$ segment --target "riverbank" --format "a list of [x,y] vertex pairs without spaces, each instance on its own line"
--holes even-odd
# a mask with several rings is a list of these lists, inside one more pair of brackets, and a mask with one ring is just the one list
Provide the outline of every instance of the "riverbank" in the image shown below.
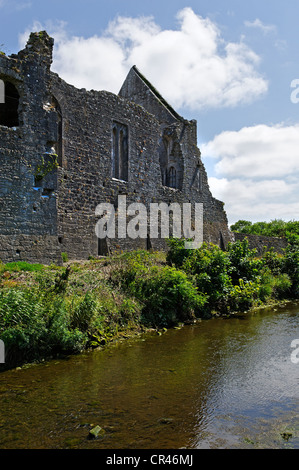
[[269,252],[258,259],[253,251],[249,250],[246,241],[233,244],[225,253],[217,247],[204,245],[199,250],[185,250],[181,241],[172,240],[168,254],[141,251],[85,261],[64,262],[64,266],[47,266],[20,262],[0,265],[0,337],[5,345],[5,362],[2,369],[64,355],[75,354],[90,348],[104,347],[108,344],[154,329],[160,334],[167,328],[215,316],[227,316],[255,308],[296,298],[299,254],[296,247],[290,247],[284,256]]
[[[102,349],[70,356],[62,360],[54,360],[29,367],[25,366],[1,373],[0,394],[1,417],[0,444],[1,449],[119,449],[188,449],[262,449],[282,449],[299,448],[298,409],[298,365],[291,361],[293,339],[298,337],[299,304],[289,304],[284,308],[267,308],[251,313],[233,315],[229,318],[217,317],[180,328],[171,328],[164,334],[153,333],[114,343]],[[100,428],[98,439],[90,439],[90,431]]]

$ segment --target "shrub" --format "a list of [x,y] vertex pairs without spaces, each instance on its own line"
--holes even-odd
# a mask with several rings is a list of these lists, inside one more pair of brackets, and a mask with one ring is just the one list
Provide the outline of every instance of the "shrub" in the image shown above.
[[295,298],[299,298],[299,242],[296,236],[288,245],[285,251],[285,255],[283,260],[281,269],[282,273],[287,274],[292,283],[290,290],[290,296]]
[[263,267],[270,270],[270,271],[273,275],[277,275],[281,273],[282,266],[283,262],[283,256],[274,251],[272,247],[270,250],[269,250],[262,256],[261,261]]
[[34,360],[55,354],[76,352],[82,349],[86,343],[87,337],[83,333],[76,329],[72,329],[70,325],[70,320],[64,300],[33,289],[29,290],[10,289],[0,291],[0,337],[4,341],[5,345],[7,360],[8,364],[14,365]]
[[46,349],[47,353],[52,355],[74,353],[79,352],[84,349],[88,339],[86,333],[81,331],[77,328],[72,328],[70,315],[66,301],[63,299],[59,299],[51,298],[47,307],[47,330]]
[[281,274],[275,278],[274,289],[274,294],[276,298],[280,299],[289,297],[290,292],[292,288],[292,282],[289,275],[285,273]]
[[97,315],[97,303],[93,295],[89,292],[87,292],[83,299],[75,309],[72,314],[71,319],[71,327],[74,329],[78,329],[84,332],[88,331],[91,326],[93,318]]
[[181,321],[187,321],[194,317],[195,313],[200,313],[206,301],[206,296],[199,293],[194,284],[193,280],[184,272],[173,267],[167,266],[161,267],[143,263],[138,258],[132,256],[126,263],[115,269],[111,275],[111,281],[139,301],[142,305],[141,321],[148,326],[153,326],[157,327],[173,325]]
[[238,241],[234,243],[230,243],[228,247],[228,256],[230,264],[230,269],[229,271],[233,284],[238,285],[240,279],[247,281],[254,280],[259,274],[262,267],[262,261],[256,258],[256,250],[249,249],[249,244],[247,238],[242,241]]
[[225,301],[225,306],[226,310],[235,312],[238,311],[245,311],[252,307],[258,298],[259,292],[259,285],[258,281],[254,282],[250,281],[243,282],[245,281],[241,278],[238,285],[234,285],[226,296]]
[[185,240],[181,239],[173,238],[174,239],[169,239],[167,240],[167,244],[169,247],[166,258],[167,263],[171,266],[181,267],[184,263],[185,259],[191,256],[193,250],[187,249],[185,247]]
[[222,251],[218,246],[203,244],[199,249],[191,250],[192,252],[184,261],[182,269],[192,276],[194,276],[195,282],[198,290],[208,297],[208,302],[210,309],[217,307],[217,303],[222,296],[229,291],[231,284],[231,280],[228,273],[229,265],[230,267],[229,259],[226,252]]
[[46,332],[46,324],[45,320],[41,314],[42,308],[41,304],[33,293],[29,291],[23,291],[15,289],[10,289],[7,291],[4,290],[0,292],[0,335],[5,344],[7,357],[9,362],[27,361],[40,353],[39,349]]
[[180,322],[190,321],[203,312],[203,308],[206,302],[206,296],[198,292],[196,288],[188,277],[187,274],[172,267],[165,267],[159,270],[152,269],[149,275],[146,279],[140,278],[135,282],[134,289],[138,298],[144,303],[144,307],[142,311],[142,320],[145,324],[157,327],[165,327],[172,326]]

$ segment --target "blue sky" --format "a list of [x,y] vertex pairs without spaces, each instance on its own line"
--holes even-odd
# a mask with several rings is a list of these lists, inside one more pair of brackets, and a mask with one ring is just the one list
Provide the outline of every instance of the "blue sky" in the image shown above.
[[[252,0],[248,2],[241,0],[158,0],[145,1],[125,0],[0,0],[0,48],[9,54],[18,52],[25,44],[30,31],[46,29],[55,39],[54,60],[51,68],[68,82],[89,89],[104,89],[117,93],[130,67],[135,64],[179,113],[187,119],[196,119],[198,124],[198,142],[209,178],[210,187],[214,196],[224,201],[229,221],[233,223],[241,218],[254,221],[281,218],[285,220],[299,220],[299,126],[299,30],[299,0]],[[297,79],[298,83],[294,89],[290,84]]]

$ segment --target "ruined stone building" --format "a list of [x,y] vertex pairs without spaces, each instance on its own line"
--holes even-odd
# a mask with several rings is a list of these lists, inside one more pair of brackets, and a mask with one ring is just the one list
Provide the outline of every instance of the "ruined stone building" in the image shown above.
[[88,91],[71,86],[50,70],[52,59],[53,39],[44,32],[31,34],[26,47],[18,53],[10,56],[0,54],[0,79],[5,86],[5,102],[0,105],[0,259],[4,262],[19,260],[44,263],[61,262],[61,252],[67,253],[70,259],[83,259],[119,250],[142,249],[162,249],[165,243],[161,238],[113,239],[99,239],[94,231],[97,219],[94,208],[102,202],[112,203],[117,211],[118,195],[126,195],[127,203],[140,202],[147,207],[154,202],[203,203],[204,216],[204,240],[224,247],[231,238],[222,202],[212,197],[198,147],[196,122],[186,120],[177,114],[135,66],[131,69],[118,95],[105,91]]

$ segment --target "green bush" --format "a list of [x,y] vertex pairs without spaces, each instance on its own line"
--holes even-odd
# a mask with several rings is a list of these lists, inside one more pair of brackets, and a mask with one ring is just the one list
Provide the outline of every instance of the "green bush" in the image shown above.
[[281,299],[285,298],[289,298],[292,287],[292,280],[291,280],[289,275],[285,273],[281,274],[275,278],[274,289],[273,288],[275,298]]
[[299,243],[297,237],[292,239],[292,243],[289,243],[285,251],[284,257],[282,261],[282,267],[281,269],[282,273],[287,274],[292,283],[290,290],[290,296],[294,298],[299,298]]
[[0,291],[0,337],[4,342],[6,349],[7,362],[14,364],[22,363],[38,359],[53,354],[76,352],[84,347],[86,341],[86,337],[81,331],[70,328],[70,320],[63,299],[59,299],[41,294],[40,291],[30,290],[10,289]]
[[165,267],[158,270],[152,268],[147,279],[139,278],[135,281],[133,291],[140,300],[144,303],[144,307],[142,311],[142,320],[145,324],[157,327],[169,327],[181,322],[189,321],[202,314],[204,306],[206,302],[206,296],[198,292],[196,288],[188,277],[187,274],[172,267]]
[[278,237],[287,237],[292,234],[296,234],[299,235],[299,221],[284,221],[280,219],[275,219],[269,222],[259,222],[253,223],[249,221],[244,220],[240,220],[231,226],[231,230],[240,233],[260,235]]
[[71,327],[74,329],[78,329],[84,332],[88,331],[91,326],[93,320],[97,313],[97,303],[93,295],[89,292],[87,292],[83,299],[79,304],[74,310],[72,314],[71,321]]
[[230,268],[229,272],[234,285],[238,285],[239,279],[243,279],[245,281],[250,281],[255,279],[259,274],[262,268],[262,264],[261,260],[256,258],[256,250],[250,250],[248,241],[246,238],[242,241],[238,241],[234,243],[230,243],[228,247],[228,256],[230,264]]
[[137,257],[132,256],[123,264],[113,271],[111,278],[113,285],[119,286],[136,299],[142,304],[142,308],[141,321],[148,326],[160,327],[173,325],[179,322],[189,320],[201,312],[206,300],[206,296],[198,292],[192,279],[184,272],[169,266],[160,267],[143,263],[138,254]]
[[6,349],[6,354],[9,360],[14,362],[22,360],[27,361],[39,353],[39,347],[43,339],[46,335],[46,324],[45,319],[41,316],[42,305],[33,293],[29,291],[24,291],[13,289],[0,291],[0,338],[4,341]]
[[186,240],[182,239],[172,238],[174,239],[168,239],[167,242],[169,249],[167,253],[166,259],[167,263],[171,266],[180,267],[182,266],[186,258],[187,258],[191,255],[193,250],[187,249],[185,247],[185,241]]
[[63,298],[55,298],[49,299],[49,301],[46,309],[47,323],[47,336],[45,346],[47,353],[52,355],[61,354],[66,354],[79,352],[84,349],[88,339],[86,332],[81,331],[75,327],[73,328],[71,324],[71,318],[67,303]]
[[203,244],[199,249],[191,250],[191,254],[183,261],[182,269],[187,272],[190,276],[194,276],[195,283],[199,291],[208,297],[208,304],[210,309],[217,308],[217,304],[221,297],[227,293],[231,286],[231,280],[228,273],[230,263],[226,252],[222,251],[218,246]]
[[234,285],[230,290],[225,299],[224,305],[226,310],[234,312],[238,311],[242,312],[250,309],[258,298],[259,294],[259,285],[258,281],[254,282],[250,281],[243,282],[245,281],[241,278],[238,285]]
[[280,275],[283,264],[283,256],[274,251],[272,247],[271,249],[264,254],[261,259],[261,261],[263,268],[269,269],[272,274],[275,275]]

